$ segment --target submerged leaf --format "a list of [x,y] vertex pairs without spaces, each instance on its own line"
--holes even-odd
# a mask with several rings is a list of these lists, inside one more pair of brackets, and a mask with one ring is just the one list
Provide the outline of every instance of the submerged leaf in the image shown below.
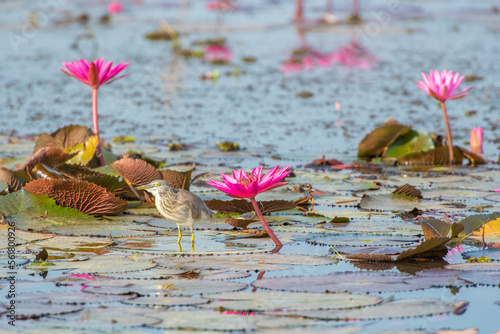
[[76,209],[83,213],[95,215],[115,215],[124,212],[128,207],[127,202],[116,197],[98,185],[84,181],[55,180],[47,179],[40,179],[29,182],[23,189],[35,194],[43,194],[47,195],[55,200],[57,204]]

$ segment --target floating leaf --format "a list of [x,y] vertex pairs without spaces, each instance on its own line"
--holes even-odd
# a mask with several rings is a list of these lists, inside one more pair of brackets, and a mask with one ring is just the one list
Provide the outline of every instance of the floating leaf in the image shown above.
[[406,133],[398,137],[387,149],[385,153],[385,157],[392,158],[398,158],[407,155],[411,153],[428,151],[435,148],[434,143],[430,135],[427,132],[411,130]]
[[[44,316],[50,316],[59,315],[81,311],[83,308],[83,306],[73,305],[57,305],[33,303],[16,303],[15,314],[15,320],[37,319]],[[6,307],[3,304],[0,308],[0,313],[4,313],[6,311]]]
[[462,273],[458,276],[459,278],[470,282],[476,284],[496,285],[500,285],[500,272],[496,271],[480,272],[467,271],[467,272]]
[[452,300],[444,301],[437,299],[404,299],[392,301],[373,307],[349,310],[340,310],[294,311],[286,312],[284,314],[328,320],[335,320],[346,319],[355,320],[380,319],[397,318],[418,317],[441,314],[451,313],[456,307],[461,302]]
[[23,212],[35,206],[42,205],[49,205],[55,203],[53,199],[45,195],[33,194],[24,190],[21,190],[16,192],[8,194],[4,196],[0,196],[0,211],[6,216],[10,216],[18,213]]
[[[73,314],[62,317],[58,317],[62,320],[62,324],[56,324],[62,326],[65,324],[82,324],[82,327],[87,331],[98,334],[104,329],[108,329],[108,331],[103,331],[103,333],[109,333],[109,331],[116,331],[116,327],[149,326],[163,322],[162,321],[161,317],[156,314],[152,314],[146,315],[145,308],[141,307],[136,308],[132,307],[106,307],[105,309],[99,308],[86,308],[84,314]],[[82,316],[84,316],[84,323],[82,320]],[[73,328],[71,332],[75,332]],[[68,333],[69,331],[64,332]]]
[[35,194],[45,194],[52,198],[60,205],[76,209],[83,213],[95,215],[115,215],[124,212],[128,207],[127,202],[116,197],[110,193],[106,192],[106,189],[89,182],[83,181],[55,180],[45,179],[40,179],[29,182],[23,189]]
[[51,249],[63,250],[74,251],[93,251],[108,246],[114,242],[112,238],[92,237],[84,237],[80,236],[76,237],[62,236],[54,236],[53,238],[46,240],[36,242],[36,245],[39,246]]
[[411,290],[415,288],[403,283],[403,279],[407,276],[376,273],[368,273],[360,272],[354,273],[350,272],[341,272],[324,275],[308,276],[278,277],[266,278],[252,282],[253,287],[284,291],[311,292],[323,293],[328,292],[349,292],[353,293],[378,292],[391,292]]
[[30,177],[27,173],[20,171],[12,171],[4,167],[0,167],[0,181],[7,183],[7,192],[15,192],[21,189],[26,183],[30,181]]
[[[409,154],[401,157],[397,160],[398,164],[403,165],[450,165],[448,147],[446,146],[441,146],[434,149],[425,152],[421,152]],[[453,149],[455,160],[455,164],[461,165],[464,157],[468,159],[471,165],[476,165],[485,164],[486,162],[482,157],[466,150],[463,148],[458,146],[454,146]]]
[[74,164],[87,165],[91,161],[94,156],[98,143],[98,136],[91,136],[83,142],[70,147],[66,147],[63,152],[71,154],[76,153],[76,155],[67,161],[67,163]]
[[465,271],[475,271],[473,272],[482,271],[500,271],[500,263],[496,262],[477,262],[473,263],[464,263],[447,265],[446,268],[450,270]]
[[217,145],[222,152],[240,151],[240,148],[238,144],[234,142],[218,142]]
[[245,292],[227,293],[211,295],[205,295],[204,298],[209,298],[214,300],[209,304],[200,306],[203,308],[237,311],[256,312],[278,310],[300,310],[323,309],[344,309],[361,307],[373,305],[380,303],[383,299],[380,297],[368,295],[355,295],[343,293],[335,294],[311,293],[277,292],[258,291],[254,292]]
[[164,320],[159,324],[151,326],[157,328],[173,329],[192,330],[201,330],[205,332],[209,330],[224,331],[242,331],[255,330],[256,326],[250,323],[248,317],[236,315],[216,313],[217,312],[187,311],[171,311],[154,314]]
[[175,306],[200,306],[201,304],[205,304],[209,302],[209,300],[204,298],[194,297],[190,297],[176,296],[178,297],[170,296],[152,296],[150,297],[146,296],[122,301],[122,303],[127,304],[147,306],[160,306],[164,307]]
[[411,127],[398,124],[393,124],[389,125],[385,125],[374,130],[365,136],[363,140],[359,143],[358,148],[358,157],[372,157],[383,156],[388,147],[400,136],[402,136],[411,131]]
[[[222,293],[227,292],[238,291],[246,288],[248,284],[236,282],[207,280],[195,279],[187,279],[171,278],[173,279],[153,280],[116,280],[112,279],[106,280],[89,281],[84,284],[90,288],[93,287],[96,289],[88,290],[94,293],[113,294],[119,293],[136,292],[145,295],[157,296],[162,294],[172,296],[189,296],[203,294]],[[112,264],[108,261],[108,265],[117,266]]]
[[122,295],[99,295],[89,294],[82,291],[58,291],[56,292],[47,292],[25,293],[18,294],[16,297],[16,301],[23,303],[43,303],[44,305],[51,304],[65,304],[80,305],[112,302],[119,301],[124,301],[136,297],[136,294]]

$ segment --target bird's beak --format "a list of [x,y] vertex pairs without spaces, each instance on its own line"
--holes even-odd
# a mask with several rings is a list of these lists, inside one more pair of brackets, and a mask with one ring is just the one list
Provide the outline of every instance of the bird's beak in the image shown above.
[[139,186],[134,188],[136,190],[145,190],[149,189],[153,187],[154,186],[150,184],[146,184],[146,185]]

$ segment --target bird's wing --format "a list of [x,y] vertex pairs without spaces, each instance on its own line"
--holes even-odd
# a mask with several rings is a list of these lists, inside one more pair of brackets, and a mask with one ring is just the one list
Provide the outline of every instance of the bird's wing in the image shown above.
[[[179,189],[177,194],[178,198],[178,203],[190,203],[191,217],[193,220],[208,219],[212,217],[211,211],[202,199],[190,192],[182,189]],[[182,210],[189,210],[188,205],[183,205]]]

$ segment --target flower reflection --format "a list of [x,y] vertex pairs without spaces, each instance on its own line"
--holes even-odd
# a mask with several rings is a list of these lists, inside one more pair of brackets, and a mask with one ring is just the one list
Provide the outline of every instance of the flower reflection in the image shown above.
[[229,48],[223,44],[219,44],[217,45],[209,45],[205,46],[204,51],[204,55],[203,59],[208,62],[220,64],[228,64],[232,58],[232,54]]
[[308,45],[305,39],[303,32],[298,32],[301,42],[301,47],[293,50],[291,56],[281,64],[280,71],[284,73],[298,72],[305,70],[311,70],[318,66],[324,68],[335,66],[342,66],[366,70],[370,69],[372,65],[376,64],[378,60],[373,54],[354,39],[331,52],[327,53],[318,51]]

